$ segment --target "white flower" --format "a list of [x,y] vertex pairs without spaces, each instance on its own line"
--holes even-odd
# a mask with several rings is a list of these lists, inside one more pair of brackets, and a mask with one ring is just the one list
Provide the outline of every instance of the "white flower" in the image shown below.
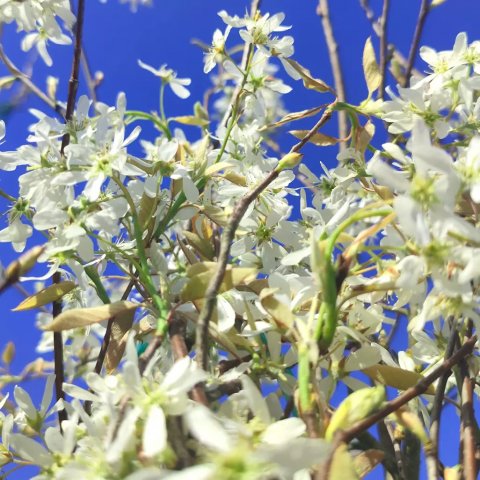
[[180,98],[185,99],[190,96],[190,92],[184,87],[191,84],[191,79],[187,78],[177,78],[177,74],[173,70],[166,68],[166,65],[162,65],[159,69],[155,69],[155,68],[145,63],[138,59],[138,63],[140,67],[150,72],[161,79],[162,83],[169,85],[173,92]]
[[221,62],[224,56],[225,52],[225,44],[229,34],[232,27],[228,25],[223,33],[218,29],[215,30],[213,37],[212,45],[207,52],[204,57],[204,73],[208,73],[214,68],[217,63]]

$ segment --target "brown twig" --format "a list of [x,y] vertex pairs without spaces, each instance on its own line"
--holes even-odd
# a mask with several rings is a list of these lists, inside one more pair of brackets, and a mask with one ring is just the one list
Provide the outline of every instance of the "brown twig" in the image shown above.
[[430,385],[441,376],[449,371],[463,359],[473,351],[477,338],[478,337],[474,336],[465,341],[463,346],[431,373],[425,377],[414,386],[406,390],[396,398],[386,403],[384,407],[368,417],[356,423],[351,427],[345,430],[338,431],[334,436],[332,452],[329,458],[316,475],[316,479],[328,479],[329,472],[334,454],[339,445],[349,442],[381,420],[385,418],[391,413],[397,410],[407,403],[411,400],[425,393]]
[[[186,326],[184,320],[173,314],[170,317],[169,328],[168,332],[169,334],[171,347],[175,360],[179,360],[184,357],[188,356],[189,352],[185,340],[185,332]],[[203,385],[197,384],[192,388],[190,396],[193,400],[206,406],[209,404]]]
[[463,377],[462,392],[462,403],[461,418],[463,445],[463,457],[462,461],[463,469],[463,478],[466,480],[473,480],[477,479],[476,441],[475,437],[474,402],[473,397],[474,383],[469,374],[466,362],[462,362],[461,368]]
[[[82,49],[83,26],[84,22],[85,0],[78,0],[77,15],[76,23],[74,29],[74,34],[75,38],[74,43],[74,50],[71,74],[69,82],[67,99],[67,103],[65,115],[65,120],[67,124],[67,130],[68,130],[68,122],[70,122],[73,116],[78,88],[79,78],[79,72]],[[67,131],[62,138],[61,150],[61,154],[64,155],[64,151],[70,140],[70,135]]]
[[[317,8],[317,14],[320,16],[325,39],[327,45],[330,63],[334,80],[336,94],[338,101],[342,102],[346,101],[345,85],[343,77],[342,68],[338,51],[338,45],[334,34],[330,16],[328,0],[319,0]],[[348,136],[347,116],[346,111],[342,110],[338,112],[338,120],[339,138],[343,139]],[[345,142],[341,142],[340,145],[341,150],[346,148]]]
[[[232,99],[223,117],[221,124],[227,126],[235,106],[239,101],[244,86],[247,79],[246,74],[243,80],[235,89],[232,96]],[[246,43],[243,49],[242,58],[240,66],[241,70],[245,70],[247,68],[248,60],[251,55],[253,51],[254,45],[251,43]],[[250,11],[250,18],[254,18],[259,10],[261,5],[262,0],[252,0]]]
[[[72,64],[72,71],[69,85],[65,118],[66,123],[70,122],[73,116],[78,84],[78,75],[81,53],[81,49],[83,25],[85,4],[85,0],[79,0],[78,2],[76,26],[75,31],[74,52]],[[64,398],[63,385],[64,377],[63,354],[63,340],[61,332],[54,332],[54,343],[55,379],[56,393],[57,399]],[[68,132],[63,135],[60,152],[63,157],[65,149],[71,139]],[[53,303],[53,318],[57,317],[62,311],[62,304],[60,300]],[[58,412],[59,423],[61,429],[61,422],[67,419],[67,411],[63,409]],[[61,282],[61,275],[57,271],[52,278],[52,283],[55,284]]]
[[[202,369],[206,370],[208,366],[208,332],[210,320],[216,305],[217,295],[224,277],[229,257],[231,245],[240,222],[248,207],[279,175],[280,170],[274,169],[254,188],[238,201],[234,208],[229,222],[222,234],[220,249],[216,270],[209,284],[205,293],[205,301],[197,321],[196,336],[196,358],[198,363]],[[320,119],[302,140],[292,147],[291,152],[298,153],[311,138],[331,117],[336,100],[326,109]]]
[[346,442],[351,440],[363,431],[368,429],[378,421],[384,418],[391,413],[397,410],[411,400],[425,393],[430,385],[441,376],[452,369],[455,365],[472,352],[477,340],[476,335],[464,342],[464,345],[432,372],[426,376],[414,386],[406,390],[399,396],[385,405],[385,406],[375,413],[344,431],[339,433],[342,442]]
[[410,82],[410,78],[415,60],[417,54],[420,41],[423,30],[425,25],[426,19],[430,10],[429,0],[422,0],[413,38],[405,70],[405,77],[403,86],[407,86]]
[[380,63],[381,81],[379,89],[380,97],[383,100],[385,93],[386,75],[388,59],[387,25],[389,23],[387,22],[390,5],[390,0],[384,0],[383,5],[382,14],[379,21],[380,39]]
[[31,81],[29,77],[16,66],[4,52],[2,44],[0,42],[0,59],[5,65],[9,72],[25,86],[28,90],[34,94],[56,112],[63,116],[65,115],[63,108],[52,99],[48,96],[36,85]]
[[[360,0],[360,4],[365,13],[367,20],[371,23],[373,32],[380,38],[380,26],[377,20],[373,11],[370,7],[368,0]],[[390,54],[397,63],[405,69],[407,65],[407,60],[403,54],[398,50],[397,50],[393,44],[388,44],[387,50],[391,52]],[[423,75],[417,70],[413,68],[412,71],[417,76],[422,77]]]
[[[63,391],[64,374],[63,359],[63,339],[62,332],[53,332],[54,356],[55,387],[57,401],[66,397]],[[62,304],[61,299],[52,303],[52,315],[54,319],[62,313]],[[58,415],[60,430],[62,430],[62,422],[67,419],[67,413],[65,409],[58,410]],[[57,270],[52,277],[52,284],[58,284],[61,280],[61,274]]]
[[[445,394],[445,390],[448,379],[451,375],[451,371],[447,371],[441,376],[437,385],[431,413],[430,439],[431,443],[430,447],[426,451],[426,462],[428,477],[431,480],[436,480],[438,477],[438,454],[439,434],[441,415]],[[453,319],[449,320],[451,331],[447,347],[445,352],[444,359],[448,359],[453,353],[458,336],[456,331],[454,328]]]

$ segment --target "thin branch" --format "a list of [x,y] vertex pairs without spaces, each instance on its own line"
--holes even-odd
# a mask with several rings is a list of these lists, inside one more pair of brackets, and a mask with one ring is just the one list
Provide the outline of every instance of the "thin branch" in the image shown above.
[[[186,328],[185,321],[173,314],[170,318],[168,334],[169,333],[171,347],[175,360],[179,360],[184,357],[188,356],[189,352],[185,340],[185,330]],[[203,385],[197,384],[192,388],[190,396],[193,400],[206,406],[209,404]]]
[[[233,93],[231,101],[223,117],[221,124],[227,126],[229,120],[232,114],[234,107],[237,103],[241,94],[246,80],[246,75],[241,84],[237,85]],[[250,57],[253,51],[254,45],[251,43],[246,43],[243,49],[242,58],[240,66],[241,70],[245,70],[247,66],[249,57]],[[262,0],[252,0],[250,11],[250,18],[254,18],[259,10],[261,5]]]
[[[197,321],[196,336],[196,358],[198,363],[202,369],[207,370],[208,366],[208,334],[209,324],[216,305],[218,293],[226,271],[232,242],[239,224],[249,206],[279,175],[280,171],[274,168],[260,183],[237,202],[231,215],[230,221],[224,230],[222,235],[216,270],[209,284],[205,293],[205,301]],[[292,147],[291,152],[298,153],[324,123],[326,123],[331,117],[336,101],[327,108],[321,118],[302,140]]]
[[426,376],[414,386],[404,391],[400,396],[389,402],[382,408],[378,411],[365,419],[357,423],[350,428],[344,431],[339,433],[338,437],[342,442],[346,442],[350,441],[360,433],[374,425],[377,422],[397,410],[411,400],[425,393],[430,385],[441,376],[452,369],[455,365],[472,352],[477,340],[476,335],[465,342],[463,346],[458,350],[448,359],[444,361],[441,365],[428,375]]
[[[74,47],[74,51],[71,74],[69,82],[66,111],[65,114],[65,120],[67,124],[67,127],[73,116],[79,80],[79,72],[82,49],[83,26],[84,20],[85,0],[78,0],[77,17],[76,23],[74,29],[75,34]],[[61,149],[61,154],[64,155],[64,151],[70,140],[70,136],[68,132],[63,135]]]
[[36,85],[31,81],[29,77],[16,66],[5,53],[2,45],[0,42],[0,59],[5,65],[8,70],[11,74],[13,76],[23,84],[28,90],[34,94],[56,112],[60,114],[62,117],[66,114],[63,109],[60,105],[48,96]]
[[462,395],[461,396],[462,400],[461,421],[463,433],[463,478],[466,480],[473,480],[477,479],[477,471],[476,450],[474,405],[473,397],[474,383],[473,379],[469,375],[468,368],[465,362],[461,362],[465,365],[461,368],[463,375]]
[[[452,372],[448,371],[441,376],[437,385],[430,418],[431,418],[430,436],[431,446],[426,452],[426,463],[428,476],[429,480],[435,480],[439,478],[438,465],[438,455],[439,435],[441,415],[445,394],[446,383]],[[451,330],[447,347],[445,352],[444,359],[448,359],[453,353],[458,336],[453,324],[453,320],[451,318],[449,322]]]
[[[319,0],[317,8],[317,13],[321,19],[325,40],[327,45],[330,63],[332,70],[337,97],[340,102],[346,101],[345,85],[343,77],[342,69],[338,51],[338,45],[336,41],[330,17],[328,0]],[[338,120],[339,138],[343,139],[348,136],[347,113],[342,109],[338,114]],[[344,142],[340,142],[340,150],[345,149],[346,146]]]
[[[63,339],[62,332],[53,332],[54,356],[55,387],[57,401],[66,397],[63,391],[64,374],[63,357]],[[62,313],[62,304],[61,299],[52,303],[52,315],[54,319]],[[62,422],[67,419],[67,413],[65,409],[58,410],[58,415],[60,430],[62,430]],[[55,272],[52,277],[52,284],[58,284],[61,280],[61,276],[60,272]]]
[[401,446],[401,442],[395,438],[395,434],[393,429],[391,425],[384,423],[391,441],[394,453],[397,468],[398,472],[398,480],[406,480],[404,464],[404,458]]
[[[78,0],[77,18],[75,29],[75,39],[71,78],[70,77],[65,117],[66,125],[72,119],[75,103],[78,84],[78,76],[81,53],[85,0]],[[61,332],[54,332],[54,343],[55,381],[57,399],[64,398],[63,385],[64,377],[63,354],[63,338]],[[62,311],[62,304],[60,300],[53,303],[53,318],[57,317]],[[62,139],[60,153],[64,157],[64,151],[70,140],[69,134],[65,133]],[[67,414],[65,408],[57,412],[61,429],[61,422],[67,419]],[[61,282],[61,275],[57,271],[52,278],[52,283],[55,284]]]
[[410,78],[415,60],[417,54],[420,41],[427,17],[430,10],[429,0],[422,0],[422,1],[413,37],[409,54],[405,71],[405,77],[403,86],[407,86],[410,82]]
[[356,423],[351,427],[345,430],[338,431],[334,436],[332,452],[324,465],[316,472],[316,478],[328,479],[333,456],[336,450],[341,444],[349,442],[381,420],[385,418],[391,413],[396,411],[411,400],[425,393],[433,382],[443,375],[448,372],[468,355],[471,354],[477,341],[477,337],[473,336],[466,341],[463,346],[431,373],[425,377],[414,386],[406,390],[396,398],[386,403],[384,407],[368,417]]
[[[380,38],[381,31],[379,22],[377,20],[373,11],[370,7],[368,0],[360,0],[360,4],[364,12],[367,19],[371,24],[373,32],[375,33],[378,38]],[[387,49],[390,53],[386,56],[391,55],[396,62],[402,67],[406,70],[407,64],[407,60],[403,54],[398,50],[397,50],[393,44],[388,44]],[[422,73],[417,70],[413,68],[411,72],[416,74],[414,76],[423,77]]]
[[379,22],[380,36],[380,61],[381,83],[379,89],[380,94],[380,98],[383,99],[385,95],[386,73],[387,69],[388,57],[387,27],[387,22],[390,5],[390,0],[384,0],[383,5],[382,14]]

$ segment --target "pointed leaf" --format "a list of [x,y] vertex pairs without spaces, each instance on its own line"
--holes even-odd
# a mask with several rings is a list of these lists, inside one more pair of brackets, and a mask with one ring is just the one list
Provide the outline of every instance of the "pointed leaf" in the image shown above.
[[[189,280],[181,292],[181,297],[183,301],[191,301],[203,298],[209,283],[216,271],[217,263],[213,262],[199,262],[190,266],[187,272],[187,276]],[[247,281],[254,278],[257,274],[257,270],[253,268],[236,268],[228,265],[220,289],[220,293],[230,290]]]
[[127,301],[120,301],[92,308],[78,308],[65,311],[55,318],[53,322],[41,329],[48,331],[53,331],[57,332],[71,329],[84,327],[107,320],[116,316],[124,314],[128,311],[133,311],[141,305]]
[[297,62],[292,59],[288,58],[284,60],[299,74],[303,81],[305,88],[312,89],[323,93],[326,92],[333,92],[333,89],[324,82],[322,80],[314,78],[311,74],[309,70],[302,66]]
[[[406,370],[400,368],[387,365],[375,365],[362,370],[366,374],[375,381],[401,390],[405,390],[416,385],[419,382],[424,379],[424,376],[419,373]],[[435,394],[435,389],[433,385],[430,385],[425,393],[430,394]]]
[[38,308],[58,300],[75,288],[76,284],[72,281],[66,281],[54,284],[28,297],[11,311],[23,311]]
[[115,316],[112,325],[109,343],[105,359],[105,364],[107,372],[110,374],[117,368],[124,354],[129,334],[132,327],[135,313],[134,309],[126,310]]
[[380,450],[373,449],[369,449],[355,456],[353,460],[354,466],[358,476],[362,478],[372,471],[375,467],[383,461],[384,456],[384,452]]
[[363,66],[364,74],[368,90],[370,95],[378,89],[381,83],[381,75],[379,67],[377,63],[375,53],[371,39],[371,37],[369,37],[366,42],[364,47],[363,56]]
[[276,324],[280,327],[286,329],[290,329],[295,325],[295,321],[296,317],[291,311],[289,307],[278,300],[274,295],[276,289],[267,288],[262,291],[260,295],[260,300],[262,305],[273,318]]
[[204,127],[208,126],[210,122],[206,119],[197,117],[195,116],[180,116],[176,117],[172,117],[171,120],[175,121],[181,124],[186,125]]
[[330,471],[329,480],[343,480],[347,479],[352,480],[358,480],[359,477],[355,468],[354,462],[351,456],[348,451],[346,443],[341,443],[335,451],[333,455],[332,462],[330,467]]
[[[336,145],[340,140],[340,139],[327,135],[323,134],[319,132],[317,132],[309,138],[308,142],[313,144],[317,146],[327,146]],[[301,139],[305,138],[309,132],[308,130],[293,130],[288,132],[297,138]]]
[[316,114],[322,110],[326,105],[322,105],[317,107],[297,112],[293,112],[286,115],[276,122],[261,128],[260,131],[277,128],[285,124],[295,121],[310,117]]

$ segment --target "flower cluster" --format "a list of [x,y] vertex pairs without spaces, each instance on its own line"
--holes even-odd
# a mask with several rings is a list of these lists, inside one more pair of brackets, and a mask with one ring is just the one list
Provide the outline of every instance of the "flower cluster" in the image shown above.
[[[166,87],[183,100],[190,96],[190,81],[164,65],[157,69],[139,60],[139,66],[160,79],[158,112],[127,111],[125,94],[119,94],[115,107],[81,96],[68,123],[36,109],[26,144],[11,152],[0,152],[0,170],[19,170],[18,191],[6,197],[13,199],[0,238],[21,253],[37,232],[46,238],[45,247],[34,260],[49,266],[41,282],[57,273],[61,281],[34,294],[17,307],[21,310],[62,301],[63,313],[54,317],[46,310],[37,315],[37,325],[44,331],[36,351],[42,354],[55,350],[50,331],[61,332],[64,344],[65,400],[52,401],[54,376],[48,376],[43,400],[38,410],[23,387],[14,388],[14,403],[2,399],[0,463],[36,464],[40,471],[37,480],[76,478],[119,478],[132,480],[196,478],[215,479],[304,479],[331,455],[331,441],[337,431],[365,418],[385,403],[384,384],[402,391],[420,380],[443,359],[451,333],[479,330],[480,234],[478,230],[480,194],[480,45],[460,33],[451,52],[420,51],[433,71],[390,94],[391,100],[356,106],[334,100],[325,106],[286,115],[281,98],[293,89],[276,76],[279,68],[312,90],[328,95],[335,92],[293,59],[293,37],[285,35],[284,14],[230,15],[224,11],[218,13],[227,28],[216,30],[204,57],[204,73],[214,72],[212,92],[219,95],[213,105],[196,103],[191,115],[167,116]],[[0,2],[0,15],[29,32],[36,29],[53,42],[63,38],[55,17],[72,26],[73,19],[64,1]],[[333,168],[312,161],[301,163],[301,150],[306,143],[322,146],[349,141]],[[274,137],[288,123],[323,112],[313,129],[291,131],[300,141],[284,156]],[[341,141],[318,131],[333,113],[343,109],[349,111],[351,134]],[[415,419],[415,434],[426,445],[424,427],[430,423],[430,396],[410,402],[408,416]],[[394,354],[389,339],[403,316],[408,318],[408,347]],[[331,416],[329,406],[339,381],[355,392]],[[391,138],[378,149],[374,147],[373,115],[385,124]],[[157,131],[155,138],[143,139],[137,121],[149,121]],[[235,31],[244,44],[241,59],[228,45]],[[204,356],[210,360],[208,369],[197,368],[194,358]],[[345,450],[341,461],[355,471],[352,455]],[[61,411],[69,417],[58,426],[51,417]],[[206,346],[199,338],[206,315]],[[16,383],[0,369],[2,384]],[[479,367],[475,356],[468,366],[476,373]],[[202,135],[190,137],[190,127],[198,127]],[[300,219],[292,214],[294,203],[300,205]],[[391,422],[406,428],[400,417],[403,410]],[[0,121],[0,142],[5,135],[5,124]],[[42,57],[49,63],[43,42]],[[379,385],[370,389],[367,378]],[[215,308],[206,313],[213,297]]]

